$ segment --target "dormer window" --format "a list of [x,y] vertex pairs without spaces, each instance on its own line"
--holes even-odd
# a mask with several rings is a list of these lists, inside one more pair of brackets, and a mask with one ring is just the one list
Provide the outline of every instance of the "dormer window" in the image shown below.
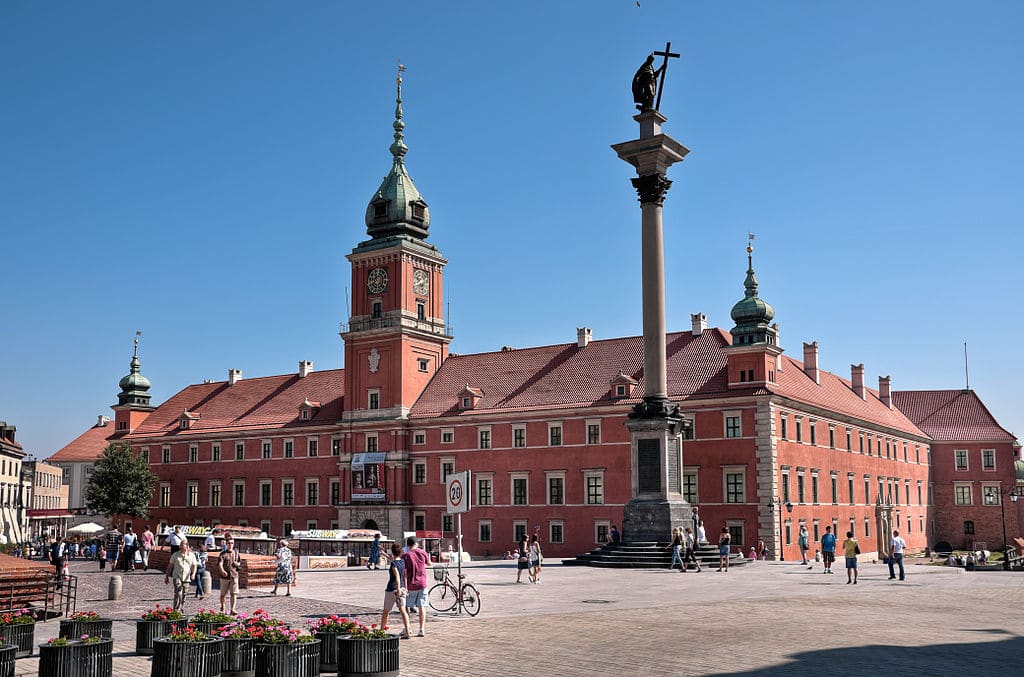
[[460,408],[464,410],[474,408],[478,402],[484,395],[483,391],[477,388],[472,387],[467,384],[459,394],[460,402]]
[[419,221],[423,221],[425,216],[425,205],[418,202],[414,202],[410,204],[411,210],[411,215],[413,219]]
[[379,218],[383,218],[387,216],[388,206],[388,200],[381,200],[373,203],[373,214],[375,219]]
[[632,397],[634,388],[638,383],[638,381],[626,375],[620,370],[617,375],[610,381],[610,396],[614,398],[621,398]]
[[179,430],[190,430],[194,422],[200,418],[201,414],[192,413],[185,409],[179,417]]
[[313,419],[321,407],[323,405],[318,401],[311,401],[306,398],[299,406],[299,419],[303,421],[308,421]]
[[300,420],[309,420],[310,416],[310,411],[307,409],[302,409],[300,413]]

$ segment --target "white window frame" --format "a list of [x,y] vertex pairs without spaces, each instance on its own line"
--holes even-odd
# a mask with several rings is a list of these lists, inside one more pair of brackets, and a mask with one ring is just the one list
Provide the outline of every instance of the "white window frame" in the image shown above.
[[[970,467],[969,458],[969,451],[966,449],[954,449],[954,472],[964,472],[969,471]],[[958,454],[962,452],[963,454],[964,462],[964,466],[960,467],[958,464]]]
[[[996,457],[996,449],[981,449],[981,467],[984,472],[994,472],[997,470]],[[992,463],[991,467],[986,467],[985,462],[985,457],[986,453],[991,453]]]
[[[480,519],[477,524],[478,528],[477,533],[479,543],[489,543],[493,541],[494,536],[493,527],[493,523],[491,519]],[[488,532],[487,534],[488,538],[484,538],[482,530],[485,525]]]
[[[550,422],[547,424],[548,430],[548,446],[565,446],[564,429],[562,422],[558,421],[559,422]],[[553,433],[556,429],[558,432],[558,442],[556,445],[553,441]]]
[[[493,471],[489,473],[476,473],[474,476],[474,486],[475,500],[474,505],[482,507],[494,505],[495,492],[494,476]],[[480,481],[490,481],[490,497],[488,502],[482,502],[480,495]]]
[[[582,503],[585,505],[605,505],[606,489],[605,474],[604,470],[592,469],[583,471],[583,490]],[[600,480],[601,484],[601,494],[600,501],[596,502],[591,502],[589,492],[589,478],[596,478]]]
[[[973,487],[971,482],[954,482],[954,506],[968,506],[973,505]],[[967,502],[961,502],[958,490],[967,488]]]
[[512,520],[512,532],[514,537],[512,541],[519,541],[515,536],[520,527],[522,527],[522,531],[527,537],[529,536],[528,525],[528,520],[517,520]]
[[[367,409],[376,410],[380,409],[380,388],[372,388],[367,390]],[[375,406],[374,407],[374,398],[376,398]]]
[[426,527],[426,511],[412,511],[412,518],[411,525],[415,531],[416,529],[416,523],[418,519],[422,519],[424,530]]
[[307,457],[319,457],[319,437],[311,437],[307,439]]
[[[591,445],[598,445],[602,444],[603,437],[602,432],[601,419],[587,419],[585,422],[585,426],[586,444]],[[597,442],[592,442],[590,438],[591,426],[596,426],[597,430]]]
[[[562,470],[556,471],[547,471],[545,474],[545,491],[546,505],[556,505],[565,506],[567,503],[566,486],[566,471]],[[559,503],[552,503],[551,498],[551,490],[550,483],[551,479],[562,479],[562,501]]]
[[290,438],[283,440],[283,458],[294,458],[294,440]]
[[193,444],[189,446],[189,463],[198,463],[198,444]]
[[456,466],[455,457],[443,457],[439,459],[439,478],[442,485],[446,484],[445,464],[451,464],[451,473],[456,473]]
[[440,433],[440,444],[454,444],[455,437],[455,433],[454,428],[441,428]]
[[[981,504],[984,506],[999,506],[1002,502],[1002,496],[1001,485],[998,483],[985,482],[981,484]],[[990,491],[993,499],[990,503],[988,496]]]
[[684,496],[685,497],[687,483],[685,478],[691,476],[695,479],[693,483],[694,488],[693,499],[692,503],[697,504],[699,503],[700,490],[699,469],[697,466],[684,466],[682,475],[683,477],[683,484],[682,484]]
[[[295,494],[295,480],[290,478],[281,480],[281,505],[285,507],[292,507],[296,505]],[[291,487],[291,502],[286,502],[286,487]]]
[[595,544],[603,544],[605,541],[599,537],[599,533],[602,526],[606,533],[610,535],[610,530],[611,524],[610,520],[595,520],[593,524],[593,536]]
[[272,458],[272,441],[268,439],[264,439],[260,441],[261,453],[261,459],[266,460]]
[[[380,448],[378,433],[366,433],[364,436],[365,452],[370,453],[378,452]],[[371,439],[375,441],[371,446]]]
[[417,446],[426,444],[426,430],[414,430],[413,433],[413,445],[417,445]]
[[[273,507],[273,484],[271,480],[259,480],[259,507]],[[267,504],[263,502],[263,493],[264,487],[269,487],[270,489],[269,495]]]
[[417,358],[418,370],[421,373],[429,373],[430,358]]
[[[741,505],[746,503],[747,490],[747,482],[746,480],[747,470],[746,466],[738,465],[731,465],[727,466],[722,466],[722,503],[729,505]],[[743,485],[742,500],[737,502],[732,502],[728,500],[728,488],[727,477],[731,474],[741,474]]]
[[[424,461],[415,461],[412,465],[412,484],[417,485],[423,485],[427,484],[428,477],[427,476],[427,463]],[[424,468],[423,477],[423,481],[417,481],[416,476],[417,478],[416,467],[420,466]]]
[[[524,424],[514,424],[511,426],[512,432],[512,448],[527,448],[527,426]],[[516,435],[516,431],[522,431],[522,444],[517,444]]]
[[[728,439],[738,439],[743,437],[742,415],[742,411],[724,411],[722,421],[723,429],[722,437]],[[732,418],[736,419],[737,425],[737,435],[730,435],[729,426],[729,422]]]
[[[484,450],[488,450],[493,448],[493,437],[492,426],[477,426],[477,449]],[[485,433],[487,440],[485,447],[483,439],[485,435]]]
[[[554,544],[560,544],[565,542],[565,527],[564,520],[557,519],[555,520],[549,520],[548,527],[548,542]],[[559,528],[561,533],[561,538],[557,540],[555,539],[554,530],[555,526]]]
[[[231,485],[232,493],[230,505],[233,507],[244,507],[246,504],[247,495],[246,497],[245,484],[246,484],[244,480],[233,480]],[[240,485],[242,488],[242,499],[241,504],[236,503],[237,489]]]
[[[319,484],[319,479],[311,478],[307,478],[305,482],[305,492],[304,497],[306,506],[313,506],[311,507],[319,506],[321,502],[321,494]],[[316,486],[316,503],[309,503],[309,486]]]
[[[209,483],[208,490],[208,505],[211,507],[221,507],[223,504],[223,488],[221,480],[214,480]],[[215,486],[218,490],[218,501],[215,506],[213,499]]]
[[[530,505],[529,500],[529,473],[525,472],[509,472],[510,479],[509,488],[509,505],[514,506],[526,506]],[[516,480],[523,480],[526,482],[525,503],[516,503],[515,498],[515,484]]]

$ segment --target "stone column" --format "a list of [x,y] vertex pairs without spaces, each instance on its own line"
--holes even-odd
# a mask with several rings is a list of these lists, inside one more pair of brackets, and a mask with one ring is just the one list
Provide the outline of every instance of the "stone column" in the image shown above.
[[682,421],[677,408],[669,403],[666,370],[664,264],[662,206],[671,182],[665,174],[671,165],[682,160],[689,151],[685,146],[661,132],[661,124],[668,120],[657,111],[645,111],[634,117],[640,126],[640,139],[612,146],[618,156],[636,169],[638,176],[631,180],[638,193],[641,205],[642,299],[644,350],[644,399],[634,407],[626,424],[631,433],[632,498],[624,510],[623,539],[632,542],[669,540],[673,528],[689,518],[690,506],[682,497]]

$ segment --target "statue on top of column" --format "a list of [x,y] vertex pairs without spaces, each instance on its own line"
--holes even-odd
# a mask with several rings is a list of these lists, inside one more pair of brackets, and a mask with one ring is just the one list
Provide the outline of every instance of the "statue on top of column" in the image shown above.
[[658,85],[657,81],[658,77],[664,69],[664,65],[657,69],[653,68],[654,54],[650,53],[632,79],[632,89],[633,97],[637,109],[642,112],[654,109],[655,99]]

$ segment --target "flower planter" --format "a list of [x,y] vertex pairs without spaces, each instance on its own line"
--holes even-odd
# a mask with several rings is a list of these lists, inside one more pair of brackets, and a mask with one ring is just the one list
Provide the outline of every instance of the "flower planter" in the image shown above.
[[19,646],[12,644],[0,644],[0,677],[14,677],[17,654],[19,650]]
[[188,622],[198,631],[209,636],[217,636],[217,632],[230,622],[221,622],[197,621],[193,620]]
[[320,662],[319,669],[320,673],[336,673],[338,669],[338,649],[337,638],[343,636],[347,636],[349,633],[321,632],[316,632],[314,635],[316,639],[320,640]]
[[399,673],[399,636],[390,635],[386,638],[374,639],[353,638],[349,636],[341,636],[337,637],[338,653],[338,677],[370,677],[397,677]]
[[174,620],[137,620],[136,639],[136,654],[141,655],[154,655],[154,639],[165,637],[171,630],[174,625],[187,625],[188,619]]
[[43,644],[39,646],[40,655],[38,669],[38,677],[112,677],[112,651],[113,641],[108,638],[97,643],[89,644],[78,641],[71,641],[65,646]]
[[318,677],[320,670],[320,640],[314,640],[313,642],[272,644],[262,643],[255,644],[255,677]]
[[17,646],[17,650],[16,654],[17,658],[22,658],[31,656],[33,651],[35,623],[21,624],[13,624],[0,626],[0,637],[3,637],[6,644],[12,644]]
[[108,639],[112,638],[112,625],[113,621],[110,619],[92,620],[81,620],[61,619],[60,626],[59,636],[69,639],[77,639],[86,634],[92,637],[98,636]]
[[153,660],[151,670],[151,677],[216,677],[221,674],[221,655],[223,640],[211,637],[203,641],[195,642],[174,641],[164,638],[154,638],[153,643]]
[[255,644],[253,638],[225,638],[222,644],[221,677],[255,677]]

